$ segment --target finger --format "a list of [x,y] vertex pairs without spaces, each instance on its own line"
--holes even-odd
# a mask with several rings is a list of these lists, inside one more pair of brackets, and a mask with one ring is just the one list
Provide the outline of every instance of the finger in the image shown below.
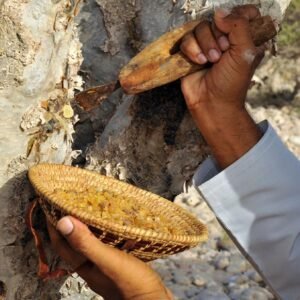
[[83,256],[79,253],[73,250],[69,245],[65,239],[59,234],[51,223],[47,220],[47,225],[50,238],[51,242],[51,244],[54,250],[66,263],[70,265],[73,270],[77,269],[80,266],[84,264],[87,260],[87,258]]
[[211,23],[207,21],[204,21],[199,24],[195,29],[194,33],[197,41],[204,54],[210,62],[214,63],[218,62],[221,57],[222,52],[221,51],[215,37],[211,27]]
[[[141,261],[134,257],[119,250],[106,245],[98,240],[84,224],[72,217],[64,217],[57,223],[57,228],[65,237],[72,248],[80,253],[96,265],[103,274],[118,284],[119,284],[120,289],[129,289],[131,283],[137,288],[139,287],[136,281],[136,272],[138,272],[141,277],[145,279],[153,279],[160,283],[159,277],[151,269],[151,268]],[[122,286],[125,282],[127,286]],[[145,283],[141,283],[142,286]]]
[[214,22],[212,24],[212,31],[217,41],[220,48],[223,52],[227,51],[230,47],[230,44],[228,39],[227,36],[218,29]]
[[59,256],[72,267],[73,270],[88,283],[89,287],[95,291],[95,292],[99,293],[107,299],[121,299],[118,291],[112,281],[109,279],[96,268],[94,264],[90,262],[87,258],[71,248],[67,241],[59,234],[51,223],[47,219],[47,225],[49,234],[52,244],[52,246]]
[[250,49],[254,49],[255,47],[252,38],[250,29],[250,25],[249,21],[251,17],[253,17],[252,13],[240,15],[236,14],[231,14],[225,10],[217,10],[215,14],[215,22],[218,29],[228,35],[229,41],[232,47],[237,47],[241,50]]
[[193,33],[190,33],[183,38],[180,48],[182,53],[188,57],[189,59],[198,64],[204,64],[208,61],[205,55],[203,54],[201,49]]
[[223,51],[227,51],[230,47],[230,43],[227,37],[228,36],[223,35],[218,38],[218,43],[220,47],[221,50]]

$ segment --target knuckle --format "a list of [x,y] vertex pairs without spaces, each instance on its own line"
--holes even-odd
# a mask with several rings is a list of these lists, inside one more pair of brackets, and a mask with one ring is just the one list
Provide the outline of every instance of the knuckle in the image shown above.
[[201,37],[201,35],[205,34],[210,31],[211,25],[208,21],[204,21],[200,23],[194,30],[195,34],[197,37]]
[[184,53],[185,54],[187,54],[187,47],[185,43],[183,43],[185,42],[181,43],[180,47],[180,51]]
[[218,38],[223,35],[224,35],[217,27],[215,23],[214,24],[212,27],[212,30],[214,38]]
[[181,43],[184,43],[189,41],[193,38],[193,34],[191,33],[187,33],[189,34],[184,35],[181,40]]
[[83,235],[78,235],[75,237],[73,237],[71,242],[72,244],[73,249],[83,254],[86,254],[88,250],[88,245],[86,236],[82,234]]
[[91,256],[90,255],[90,251],[91,247],[95,246],[99,241],[90,230],[87,227],[82,230],[77,240],[77,250],[82,254],[87,257]]
[[188,55],[190,51],[191,45],[190,41],[186,40],[185,40],[181,43],[180,48],[180,49],[183,53]]
[[218,45],[216,41],[216,40],[209,23],[209,26],[202,27],[196,28],[195,34],[197,38],[198,43],[205,53],[211,49],[212,48],[218,48]]
[[77,248],[81,253],[86,254],[87,252],[87,244],[85,243],[83,238],[81,238],[78,240],[77,247]]
[[207,20],[205,20],[201,22],[196,26],[195,30],[197,31],[198,30],[203,30],[201,29],[206,28],[209,27],[210,29],[211,23]]
[[241,35],[243,31],[244,32],[250,32],[250,25],[249,20],[243,17],[237,17],[232,20],[232,31],[239,31]]

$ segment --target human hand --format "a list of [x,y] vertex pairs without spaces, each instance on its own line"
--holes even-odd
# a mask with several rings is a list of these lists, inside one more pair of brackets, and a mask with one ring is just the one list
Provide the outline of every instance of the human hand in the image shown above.
[[245,99],[255,70],[264,56],[264,47],[256,48],[252,40],[249,21],[261,17],[258,9],[251,5],[236,7],[232,12],[219,9],[214,16],[215,26],[208,22],[200,23],[193,32],[185,36],[182,41],[181,50],[186,56],[194,62],[200,64],[213,63],[212,67],[207,71],[201,71],[188,76],[182,79],[182,90],[188,107],[196,123],[207,142],[210,146],[215,157],[222,168],[227,167],[242,156],[258,142],[262,135],[245,108]]
[[170,292],[163,284],[160,278],[148,265],[131,255],[102,243],[91,233],[87,226],[76,219],[71,217],[65,217],[58,222],[57,230],[48,222],[48,229],[53,248],[63,260],[67,262],[87,283],[92,290],[109,300],[117,300],[121,299],[130,300],[171,300],[173,298]]
[[188,76],[182,79],[182,89],[188,105],[190,109],[194,110],[201,106],[201,109],[207,109],[212,106],[234,110],[243,108],[246,96],[252,77],[264,54],[264,47],[256,48],[252,40],[249,21],[261,17],[259,10],[254,5],[238,6],[230,13],[229,11],[220,9],[216,11],[213,24],[207,21],[201,23],[195,28],[194,32],[186,35],[183,39],[181,45],[181,50],[189,59],[198,64],[205,64],[209,62],[213,64],[212,68],[203,76],[203,71]]

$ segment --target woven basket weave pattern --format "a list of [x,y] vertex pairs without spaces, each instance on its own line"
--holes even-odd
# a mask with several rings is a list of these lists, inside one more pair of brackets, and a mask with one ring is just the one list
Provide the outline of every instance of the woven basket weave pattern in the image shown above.
[[[167,200],[149,192],[137,188],[126,183],[85,170],[66,166],[58,165],[41,164],[30,169],[29,174],[30,180],[39,196],[39,203],[52,224],[55,226],[58,220],[65,215],[72,215],[88,225],[91,230],[101,241],[110,245],[127,251],[145,261],[148,261],[163,257],[180,252],[195,246],[201,242],[207,240],[207,230],[205,226],[183,209]],[[179,228],[182,234],[178,235],[167,234],[145,229],[117,224],[113,222],[96,218],[91,212],[75,209],[70,202],[63,199],[58,199],[53,193],[53,189],[62,189],[66,191],[74,190],[79,193],[83,193],[86,189],[92,187],[97,188],[101,187],[129,197],[142,204],[148,210],[157,215],[163,215],[168,218],[169,224],[175,228]]]

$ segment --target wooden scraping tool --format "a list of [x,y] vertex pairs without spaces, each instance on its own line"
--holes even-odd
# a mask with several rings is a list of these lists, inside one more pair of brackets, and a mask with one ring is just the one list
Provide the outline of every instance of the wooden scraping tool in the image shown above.
[[[92,88],[79,93],[74,98],[84,110],[89,111],[97,107],[115,90],[122,87],[125,93],[130,94],[136,94],[167,84],[187,75],[209,67],[209,65],[198,65],[192,62],[180,52],[179,47],[181,39],[188,33],[193,31],[201,21],[198,20],[187,23],[165,34],[149,45],[132,59],[126,66],[121,69],[118,81]],[[260,46],[275,37],[277,33],[276,27],[270,16],[265,16],[252,21],[250,25],[253,39],[255,45]]]

